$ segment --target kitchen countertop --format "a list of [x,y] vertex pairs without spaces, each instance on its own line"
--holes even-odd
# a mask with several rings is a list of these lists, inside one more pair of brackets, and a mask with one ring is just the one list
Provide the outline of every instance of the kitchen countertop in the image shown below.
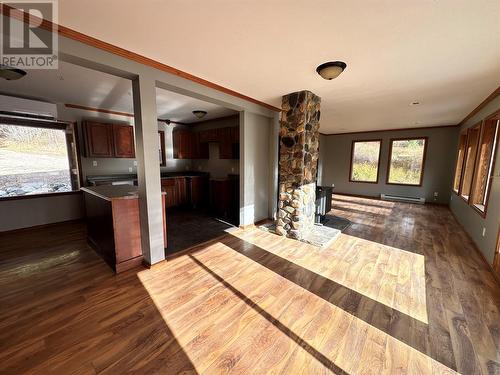
[[[88,182],[93,183],[99,182],[118,181],[137,181],[137,174],[131,174],[121,174],[99,175],[90,175],[86,178]],[[172,178],[179,177],[184,177],[207,176],[208,178],[209,173],[205,172],[193,171],[180,171],[176,172],[162,172],[160,175],[162,179]]]
[[[138,187],[130,185],[99,185],[101,186],[83,187],[79,189],[85,192],[96,196],[108,201],[111,201],[115,199],[138,199]],[[166,194],[164,191],[162,194]]]
[[189,177],[204,176],[208,176],[209,174],[208,172],[192,171],[181,171],[179,172],[162,172],[161,174],[161,178],[180,177]]

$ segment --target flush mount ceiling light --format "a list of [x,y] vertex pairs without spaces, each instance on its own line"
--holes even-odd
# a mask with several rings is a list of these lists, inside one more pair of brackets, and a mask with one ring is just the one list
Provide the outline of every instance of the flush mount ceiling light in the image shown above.
[[340,61],[334,61],[332,62],[327,62],[320,65],[316,68],[316,72],[323,78],[327,80],[331,80],[339,76],[345,69],[347,65],[344,62]]
[[196,110],[192,111],[193,114],[194,115],[199,119],[200,119],[206,116],[207,114],[207,112],[202,110]]
[[19,79],[23,77],[27,74],[25,70],[18,69],[3,65],[0,65],[0,78],[2,78],[6,80],[15,80]]

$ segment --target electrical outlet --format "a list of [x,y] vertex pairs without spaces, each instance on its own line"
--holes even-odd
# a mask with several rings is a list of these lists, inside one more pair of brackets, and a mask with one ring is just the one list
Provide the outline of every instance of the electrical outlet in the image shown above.
[[434,192],[434,197],[437,198],[438,196],[438,192]]
[[97,167],[98,164],[96,160],[95,159],[92,163],[93,167]]
[[484,237],[486,233],[486,228],[484,227],[483,226],[482,235]]
[[137,162],[135,159],[133,162],[134,167],[135,166],[137,166]]
[[202,170],[202,166],[200,164],[198,167],[199,172],[200,171]]
[[134,168],[130,167],[128,168],[129,172],[132,172],[134,170],[132,169]]
[[231,169],[232,174],[233,173],[235,172],[235,168],[233,166]]

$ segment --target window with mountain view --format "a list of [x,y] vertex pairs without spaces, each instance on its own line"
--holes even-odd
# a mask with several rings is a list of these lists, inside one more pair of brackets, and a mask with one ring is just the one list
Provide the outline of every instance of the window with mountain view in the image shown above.
[[388,170],[387,183],[390,184],[411,185],[418,186],[422,185],[425,158],[425,154],[427,142],[427,138],[415,138],[411,139],[392,139],[390,146],[389,168]]
[[350,178],[350,182],[359,182],[378,183],[378,175],[380,155],[381,140],[369,140],[367,141],[353,141],[352,146],[351,155]]
[[68,136],[72,138],[72,134],[67,134],[66,129],[61,127],[23,126],[2,121],[0,125],[0,198],[7,197],[31,195],[72,191],[75,183],[72,179],[71,171],[73,142],[68,142]]

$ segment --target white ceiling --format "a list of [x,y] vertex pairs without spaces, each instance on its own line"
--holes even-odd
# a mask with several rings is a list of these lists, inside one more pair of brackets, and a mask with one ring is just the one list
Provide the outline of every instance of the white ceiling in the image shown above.
[[[237,1],[223,0],[206,1],[150,0],[138,2],[134,0],[66,0],[59,2],[59,23],[81,32],[159,61],[262,101],[279,107],[281,95],[307,88],[322,97],[321,131],[326,133],[456,124],[494,90],[500,82],[500,0],[424,0],[412,1],[390,0],[282,0],[266,1],[244,0]],[[346,71],[334,81],[323,81],[315,72],[316,66],[328,60],[344,60],[348,65]],[[420,101],[420,106],[409,106],[412,101]]]
[[[0,93],[10,94],[44,100],[56,103],[72,104],[129,113],[133,113],[132,87],[131,81],[111,75],[63,62],[59,62],[59,70],[29,70],[27,75],[20,80],[12,81],[1,81]],[[157,89],[157,113],[159,118],[180,122],[191,123],[235,114],[236,112],[224,107],[161,89]],[[209,113],[201,120],[197,119],[192,113],[193,110],[204,110]]]
[[[190,97],[178,94],[162,89],[157,88],[157,112],[159,118],[186,123],[193,123],[236,114],[237,112],[218,105],[207,102]],[[192,113],[193,110],[203,110],[207,112],[207,115],[201,119],[197,119]]]

